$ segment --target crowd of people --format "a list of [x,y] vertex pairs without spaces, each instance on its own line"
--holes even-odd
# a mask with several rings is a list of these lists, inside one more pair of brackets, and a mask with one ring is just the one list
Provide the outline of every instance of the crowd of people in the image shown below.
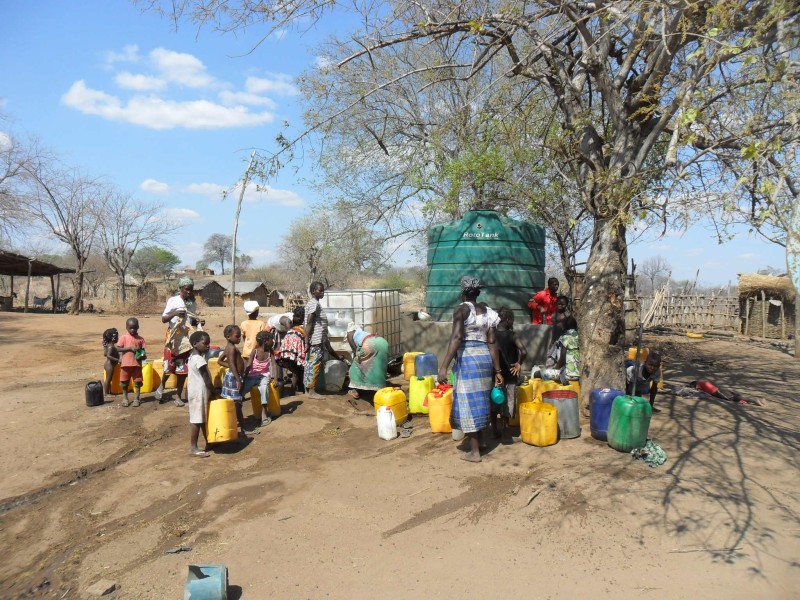
[[[276,379],[292,393],[305,393],[316,400],[322,397],[317,389],[326,360],[344,360],[330,343],[327,317],[321,303],[326,287],[317,281],[309,285],[309,299],[305,306],[264,319],[259,317],[260,305],[254,300],[243,302],[247,317],[240,325],[230,324],[222,330],[227,345],[219,351],[218,366],[226,368],[219,393],[213,385],[207,362],[212,339],[202,328],[205,323],[196,312],[193,281],[188,277],[178,280],[178,292],[167,300],[161,319],[166,326],[163,348],[163,376],[153,395],[158,403],[169,401],[164,396],[164,386],[169,375],[175,374],[177,382],[172,401],[177,407],[186,405],[182,398],[184,387],[189,408],[191,456],[204,457],[209,454],[198,447],[199,433],[205,423],[209,402],[219,397],[234,401],[240,440],[259,432],[258,426],[247,430],[242,407],[245,396],[257,388],[261,398],[260,427],[268,425],[274,417],[268,410],[269,384]],[[468,447],[461,458],[473,462],[481,462],[482,431],[490,428],[496,438],[510,444],[509,422],[517,416],[516,394],[528,352],[514,329],[514,310],[503,306],[496,311],[478,299],[484,285],[479,278],[467,276],[461,279],[461,303],[454,309],[451,336],[437,376],[440,384],[448,383],[451,363],[454,379],[451,425],[466,434]],[[551,325],[552,340],[545,364],[535,366],[529,375],[565,385],[580,378],[580,356],[577,320],[570,312],[568,298],[558,295],[559,281],[550,277],[547,288],[534,295],[529,302],[533,323]],[[115,328],[104,331],[105,374],[104,393],[108,398],[113,369],[119,364],[124,407],[141,406],[142,364],[146,357],[146,341],[138,334],[138,319],[129,318],[122,337]],[[350,323],[345,336],[353,356],[349,369],[349,396],[360,399],[388,386],[389,343],[385,339]],[[653,405],[660,372],[660,355],[654,350],[643,363],[627,368],[628,393],[648,394]],[[504,401],[490,402],[493,388],[499,388]],[[132,380],[135,398],[129,401],[128,386]]]

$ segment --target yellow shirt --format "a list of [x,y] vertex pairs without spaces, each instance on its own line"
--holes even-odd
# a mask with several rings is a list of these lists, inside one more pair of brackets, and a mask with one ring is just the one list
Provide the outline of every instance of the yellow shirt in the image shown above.
[[248,358],[254,349],[256,341],[255,340],[257,333],[266,329],[266,323],[259,319],[249,319],[242,322],[240,326],[243,339],[243,345],[241,351],[243,358]]

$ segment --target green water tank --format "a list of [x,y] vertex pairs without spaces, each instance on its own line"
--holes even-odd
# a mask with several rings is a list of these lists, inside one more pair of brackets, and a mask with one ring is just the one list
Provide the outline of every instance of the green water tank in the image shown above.
[[530,323],[530,311],[527,304],[532,294],[545,288],[545,236],[543,227],[533,223],[511,219],[491,210],[468,211],[462,219],[430,227],[428,234],[426,310],[434,320],[443,321],[451,320],[453,311],[460,301],[460,278],[466,275],[478,276],[486,286],[478,298],[496,310],[503,305],[512,308],[517,323]]

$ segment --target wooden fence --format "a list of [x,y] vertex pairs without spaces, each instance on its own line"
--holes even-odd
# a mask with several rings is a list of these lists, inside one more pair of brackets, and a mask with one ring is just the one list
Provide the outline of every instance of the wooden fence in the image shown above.
[[[738,297],[723,295],[718,296],[711,294],[710,296],[702,295],[669,295],[664,297],[655,308],[652,320],[647,326],[652,327],[660,326],[680,329],[719,330],[725,330],[737,333],[741,332],[741,326]],[[641,315],[647,315],[654,301],[654,297],[639,297]]]

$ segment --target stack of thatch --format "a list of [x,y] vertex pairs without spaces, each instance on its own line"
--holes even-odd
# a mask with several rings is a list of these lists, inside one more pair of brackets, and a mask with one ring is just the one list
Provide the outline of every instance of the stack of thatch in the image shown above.
[[787,277],[779,277],[771,275],[749,274],[740,274],[739,279],[738,288],[740,297],[747,297],[756,294],[760,294],[762,289],[767,296],[772,296],[784,298],[792,301],[795,297],[795,291],[790,279]]

